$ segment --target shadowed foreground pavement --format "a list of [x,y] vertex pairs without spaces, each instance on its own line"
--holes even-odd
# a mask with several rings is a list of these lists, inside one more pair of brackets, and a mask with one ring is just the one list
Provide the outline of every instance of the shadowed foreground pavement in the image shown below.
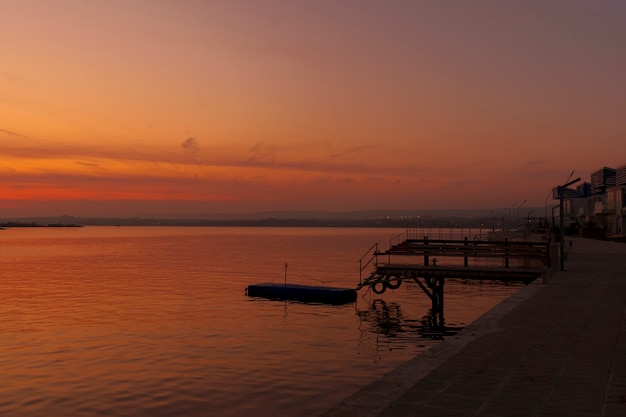
[[609,416],[626,417],[626,244],[573,238],[572,247],[568,247],[565,270],[550,273],[547,285],[538,280],[503,302],[455,336],[396,369],[325,413],[323,417],[478,416]]

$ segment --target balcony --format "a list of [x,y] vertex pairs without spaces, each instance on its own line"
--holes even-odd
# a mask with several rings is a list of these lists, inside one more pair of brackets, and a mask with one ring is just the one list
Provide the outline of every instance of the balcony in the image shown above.
[[615,214],[616,212],[614,205],[610,205],[605,202],[601,201],[598,201],[594,203],[593,212],[595,215],[606,215]]

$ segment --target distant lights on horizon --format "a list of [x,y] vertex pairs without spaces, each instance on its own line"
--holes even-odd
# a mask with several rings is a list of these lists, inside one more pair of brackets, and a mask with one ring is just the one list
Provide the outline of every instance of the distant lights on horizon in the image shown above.
[[[385,215],[381,215],[379,216],[375,216],[365,217],[370,220],[374,220],[379,219],[377,220],[382,220],[386,219],[387,220],[391,220],[395,218],[393,216]],[[402,215],[397,218],[404,220],[413,219],[421,219],[421,216],[417,215],[417,216],[406,215]],[[357,219],[359,218],[354,218]]]

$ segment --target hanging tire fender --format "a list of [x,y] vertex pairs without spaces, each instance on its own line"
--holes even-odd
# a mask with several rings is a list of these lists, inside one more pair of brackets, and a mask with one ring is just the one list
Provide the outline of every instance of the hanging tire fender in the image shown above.
[[393,275],[387,275],[385,278],[385,283],[387,288],[392,289],[397,289],[401,286],[402,282],[403,281],[399,278]]
[[382,281],[378,281],[380,282],[377,282],[372,285],[371,286],[372,291],[376,294],[382,294],[386,291],[387,287],[387,283]]

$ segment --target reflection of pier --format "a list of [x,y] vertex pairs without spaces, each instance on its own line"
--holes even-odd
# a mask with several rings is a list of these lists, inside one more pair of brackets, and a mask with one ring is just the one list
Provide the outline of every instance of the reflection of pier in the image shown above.
[[405,316],[400,305],[394,302],[388,303],[384,300],[380,299],[376,299],[370,304],[366,310],[358,310],[357,315],[365,322],[369,323],[372,327],[376,329],[376,333],[380,333],[388,337],[394,338],[403,333],[416,332],[422,338],[436,340],[440,340],[446,337],[455,335],[463,327],[455,326],[446,326],[437,320],[437,317],[430,312],[417,320]]
[[372,272],[364,280],[361,276],[357,289],[367,287],[377,294],[382,294],[388,289],[398,289],[405,279],[416,283],[431,300],[433,314],[443,320],[445,278],[458,279],[516,281],[521,281],[528,284],[545,273],[550,264],[550,251],[549,243],[544,241],[521,241],[505,239],[500,241],[459,239],[429,239],[427,235],[420,239],[414,238],[407,232],[406,239],[392,245],[385,251],[379,251],[378,244],[373,245],[361,259],[361,274],[368,268],[373,268]]

